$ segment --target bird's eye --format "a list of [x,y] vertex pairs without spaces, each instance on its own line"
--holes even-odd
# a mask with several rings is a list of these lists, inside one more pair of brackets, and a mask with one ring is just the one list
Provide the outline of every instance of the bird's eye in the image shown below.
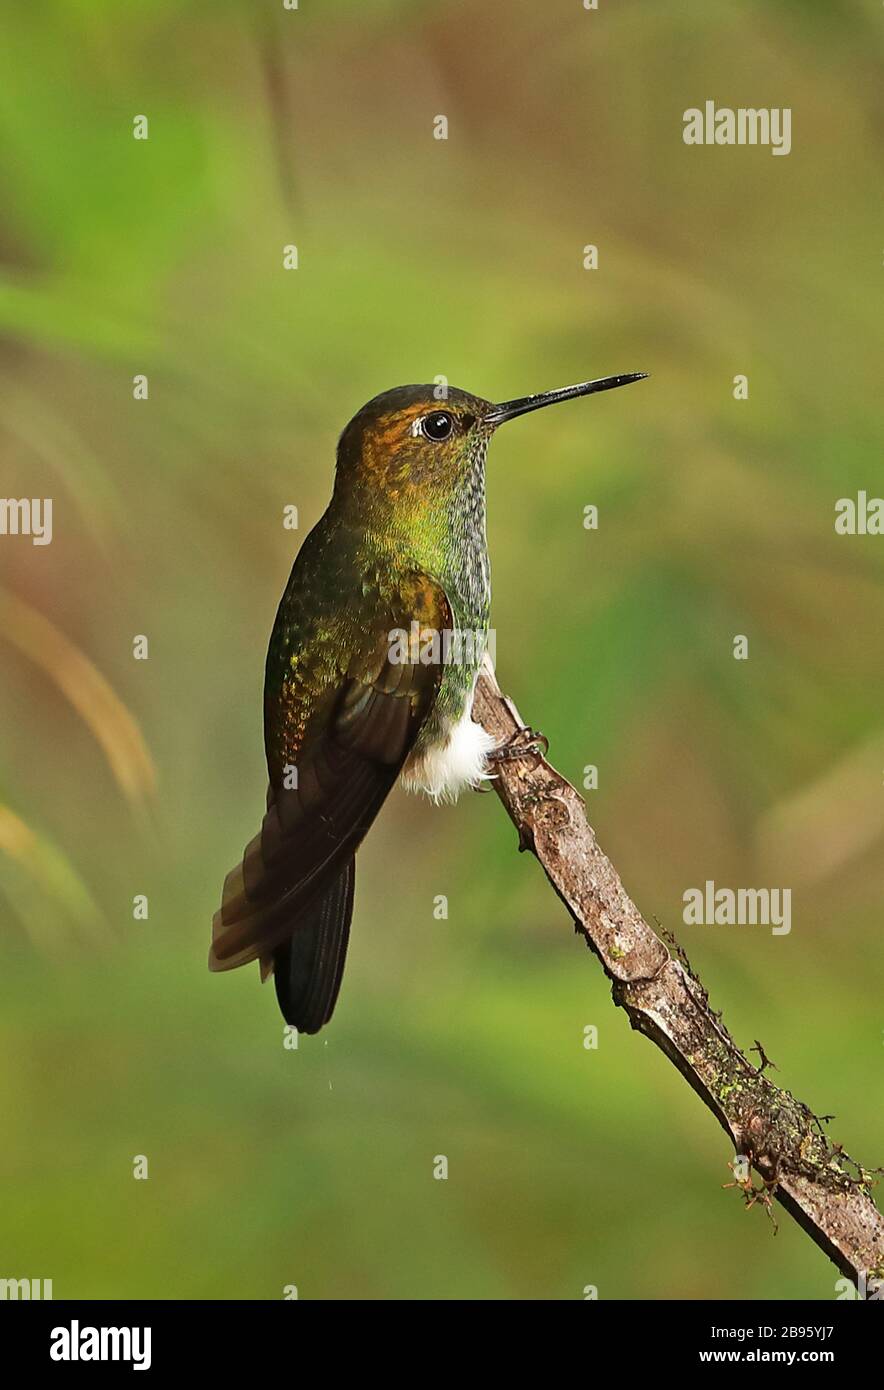
[[454,427],[454,419],[448,412],[436,411],[422,418],[420,425],[421,431],[426,438],[433,442],[441,442],[449,437]]

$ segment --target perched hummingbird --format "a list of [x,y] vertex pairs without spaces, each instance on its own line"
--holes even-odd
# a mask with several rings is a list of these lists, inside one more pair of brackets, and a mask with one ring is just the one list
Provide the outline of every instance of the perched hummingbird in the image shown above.
[[209,968],[219,972],[260,960],[262,981],[272,971],[282,1015],[302,1033],[316,1033],[332,1016],[341,981],[353,908],[356,851],[397,778],[441,801],[488,777],[488,763],[501,753],[485,730],[471,719],[471,704],[487,640],[491,590],[485,511],[485,459],[489,442],[498,425],[538,408],[641,380],[645,373],[612,376],[496,405],[454,387],[439,401],[437,386],[402,386],[376,396],[353,417],[339,439],[333,497],[298,553],[272,629],[265,670],[264,729],[269,788],[263,825],[223,884],[222,907],[214,916]]

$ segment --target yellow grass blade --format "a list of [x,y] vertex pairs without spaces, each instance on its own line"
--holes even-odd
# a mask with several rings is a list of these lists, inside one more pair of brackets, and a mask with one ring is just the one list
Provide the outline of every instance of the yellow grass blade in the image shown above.
[[0,635],[31,660],[56,684],[89,728],[105,753],[114,778],[130,802],[137,805],[154,793],[156,786],[155,768],[137,722],[103,675],[84,653],[49,620],[26,602],[8,591],[0,589]]
[[111,935],[106,918],[66,855],[44,837],[38,835],[7,806],[0,804],[0,854],[5,854],[24,871],[22,877],[8,886],[10,902],[36,945],[44,948],[55,943],[60,935],[59,926],[72,922],[89,938],[105,940]]

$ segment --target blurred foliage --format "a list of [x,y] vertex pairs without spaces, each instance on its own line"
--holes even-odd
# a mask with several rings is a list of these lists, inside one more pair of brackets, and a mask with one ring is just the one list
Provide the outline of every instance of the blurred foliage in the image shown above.
[[[0,69],[0,412],[4,493],[55,498],[53,545],[0,540],[2,1056],[4,1274],[53,1278],[56,1296],[277,1298],[290,1282],[307,1298],[579,1298],[590,1283],[605,1297],[833,1298],[836,1271],[785,1218],[776,1239],[759,1209],[746,1217],[727,1182],[728,1144],[680,1078],[612,1009],[607,985],[491,797],[440,810],[395,794],[363,849],[350,963],[333,1028],[287,1052],[273,997],[251,971],[210,978],[204,963],[222,877],[258,824],[264,795],[260,695],[266,638],[294,552],[281,509],[297,504],[304,534],[326,504],[337,431],[375,391],[436,376],[495,399],[611,372],[649,369],[651,382],[513,424],[490,452],[489,513],[500,678],[575,782],[595,762],[601,787],[587,796],[593,823],[645,913],[674,928],[741,1044],[761,1037],[784,1085],[836,1119],[836,1136],[869,1165],[884,1159],[881,1010],[883,541],[834,535],[835,499],[881,488],[880,7],[805,3],[567,4],[413,3],[301,5],[55,0],[5,13]],[[682,892],[699,884],[788,886],[793,886],[793,933],[682,927]],[[719,105],[792,107],[793,152],[685,147],[681,112],[711,97]],[[149,894],[150,921],[132,921],[133,894]],[[749,635],[750,661],[732,660],[733,634]],[[150,1181],[132,1181],[133,1155],[150,1157]],[[149,402],[132,400],[134,374],[149,375]],[[434,1154],[449,1156],[449,1182],[431,1179]],[[299,271],[282,270],[285,244],[299,245]],[[734,374],[749,375],[749,401],[733,400]],[[599,505],[600,530],[582,529],[585,504]],[[581,268],[586,243],[600,246],[599,270]],[[450,117],[448,142],[431,139],[438,112]],[[132,140],[135,115],[149,116],[150,140]],[[449,921],[433,920],[435,894],[449,895]],[[582,1049],[585,1024],[599,1026],[599,1051]],[[149,661],[131,659],[136,635],[149,635]]]

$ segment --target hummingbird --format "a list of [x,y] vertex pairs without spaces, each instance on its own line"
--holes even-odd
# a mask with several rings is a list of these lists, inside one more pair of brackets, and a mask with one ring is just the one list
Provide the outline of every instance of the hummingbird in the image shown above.
[[224,972],[257,960],[263,982],[272,973],[281,1014],[299,1033],[316,1034],[332,1017],[341,982],[353,913],[356,852],[396,781],[435,800],[453,800],[467,787],[480,787],[506,752],[471,716],[473,694],[487,648],[491,592],[486,530],[485,465],[489,442],[500,425],[532,411],[641,380],[646,372],[611,376],[496,404],[451,386],[406,385],[378,394],[358,411],[340,435],[332,500],[298,552],[272,628],[264,670],[264,738],[269,785],[262,827],[224,881],[221,906],[213,918],[209,969]]

